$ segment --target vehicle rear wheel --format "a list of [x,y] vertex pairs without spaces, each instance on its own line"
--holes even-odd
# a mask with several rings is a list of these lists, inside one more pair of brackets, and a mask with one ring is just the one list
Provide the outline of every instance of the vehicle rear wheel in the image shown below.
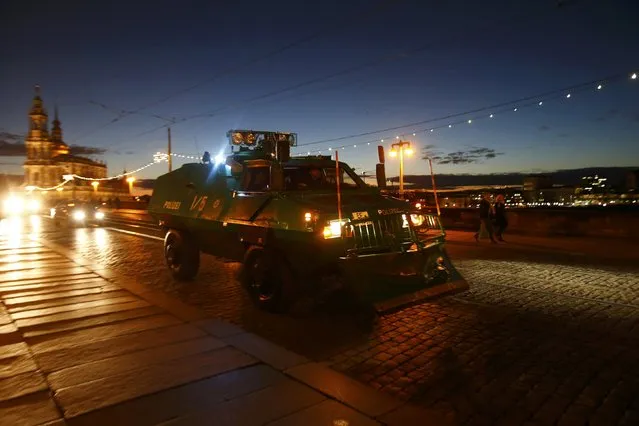
[[244,260],[243,267],[242,281],[249,294],[250,298],[257,307],[270,312],[279,313],[285,312],[290,304],[291,286],[293,281],[292,272],[286,261],[282,255],[275,251],[265,249],[261,247],[255,247],[247,252]]
[[185,233],[174,230],[167,231],[164,241],[164,253],[166,263],[172,275],[176,280],[185,281],[192,280],[198,272],[200,259],[198,247],[192,237]]

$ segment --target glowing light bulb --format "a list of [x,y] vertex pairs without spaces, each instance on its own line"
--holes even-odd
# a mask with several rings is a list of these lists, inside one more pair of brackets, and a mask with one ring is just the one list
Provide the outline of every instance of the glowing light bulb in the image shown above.
[[569,92],[566,96],[566,98],[570,98],[571,96],[571,95]]
[[468,121],[468,124],[471,124],[472,122],[472,121],[470,118]]
[[597,90],[601,90],[602,89],[602,85],[600,83],[597,87]]
[[452,124],[449,124],[448,127],[451,128],[452,128]]
[[634,73],[631,75],[631,79],[637,79],[637,75],[638,74]]

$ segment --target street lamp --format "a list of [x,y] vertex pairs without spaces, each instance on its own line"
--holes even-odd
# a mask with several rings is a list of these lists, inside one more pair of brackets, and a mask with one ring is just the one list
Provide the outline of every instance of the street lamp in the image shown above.
[[131,194],[132,192],[133,182],[136,180],[133,176],[129,177],[125,180],[128,182],[129,186],[129,193]]
[[391,145],[391,150],[388,154],[392,157],[396,157],[399,156],[399,192],[403,197],[404,190],[403,181],[404,167],[404,163],[403,165],[405,155],[410,156],[414,153],[411,147],[411,143],[408,141],[401,141],[400,141]]

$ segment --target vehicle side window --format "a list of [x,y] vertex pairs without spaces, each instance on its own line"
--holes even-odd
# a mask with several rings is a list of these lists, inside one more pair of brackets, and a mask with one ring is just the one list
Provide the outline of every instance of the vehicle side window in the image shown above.
[[[351,176],[342,169],[340,169],[340,188],[345,189],[358,188],[357,184]],[[329,169],[325,169],[327,181],[334,187],[336,186],[336,181],[335,177],[336,173],[336,168],[331,168]]]
[[267,167],[249,167],[244,174],[242,184],[240,189],[244,191],[255,192],[261,192],[269,190],[270,176],[270,169]]

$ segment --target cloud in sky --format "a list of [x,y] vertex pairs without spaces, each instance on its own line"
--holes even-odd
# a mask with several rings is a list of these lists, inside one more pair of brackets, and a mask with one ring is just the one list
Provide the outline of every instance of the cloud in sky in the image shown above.
[[[0,156],[15,157],[26,156],[26,150],[23,139],[23,135],[1,131],[0,134]],[[107,149],[78,145],[70,145],[70,153],[74,155],[100,155],[106,153]]]
[[491,148],[483,147],[474,147],[468,150],[450,152],[446,153],[439,151],[437,151],[435,145],[428,145],[423,148],[422,154],[422,158],[426,159],[430,158],[438,164],[451,164],[455,165],[464,164],[474,164],[483,162],[504,154]]

